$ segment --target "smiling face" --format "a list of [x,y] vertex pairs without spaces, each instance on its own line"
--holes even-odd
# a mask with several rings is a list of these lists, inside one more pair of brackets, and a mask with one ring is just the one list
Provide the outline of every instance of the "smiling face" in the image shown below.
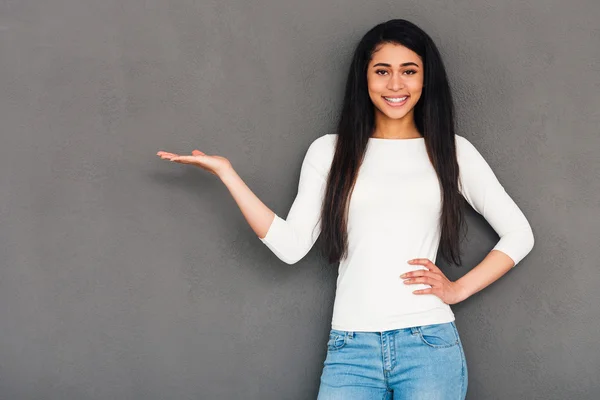
[[378,47],[368,65],[367,73],[368,89],[369,95],[375,107],[376,120],[382,120],[391,119],[395,120],[402,119],[414,120],[414,107],[421,96],[423,83],[423,63],[421,59],[415,52],[399,44],[384,43]]

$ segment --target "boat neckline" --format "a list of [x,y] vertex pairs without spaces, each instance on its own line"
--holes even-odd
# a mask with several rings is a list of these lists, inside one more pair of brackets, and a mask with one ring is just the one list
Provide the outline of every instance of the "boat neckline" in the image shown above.
[[420,141],[424,140],[424,137],[414,138],[393,139],[391,138],[383,138],[369,137],[369,140],[374,141],[378,141],[397,142],[418,141]]

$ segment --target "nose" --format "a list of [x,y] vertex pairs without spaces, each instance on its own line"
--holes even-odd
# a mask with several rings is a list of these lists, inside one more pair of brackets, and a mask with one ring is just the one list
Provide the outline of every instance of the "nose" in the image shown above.
[[390,90],[397,91],[403,88],[404,88],[404,83],[400,74],[393,74],[391,78],[389,79],[387,87]]

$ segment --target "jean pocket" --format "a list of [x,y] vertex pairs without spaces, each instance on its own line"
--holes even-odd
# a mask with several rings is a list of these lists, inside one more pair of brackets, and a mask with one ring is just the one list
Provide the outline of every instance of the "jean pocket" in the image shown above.
[[434,348],[445,348],[455,346],[459,344],[459,339],[458,334],[453,322],[449,322],[447,323],[424,325],[418,327],[419,336],[424,344]]
[[339,330],[331,329],[329,336],[329,338],[327,343],[327,347],[328,351],[337,351],[344,347],[347,342],[348,332]]

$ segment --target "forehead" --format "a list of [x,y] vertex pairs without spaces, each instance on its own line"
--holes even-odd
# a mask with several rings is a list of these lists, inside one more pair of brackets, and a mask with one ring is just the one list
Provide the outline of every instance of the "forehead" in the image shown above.
[[381,62],[390,64],[394,66],[400,65],[402,63],[411,61],[416,63],[420,66],[422,66],[422,61],[418,54],[406,47],[398,44],[390,43],[385,43],[378,46],[371,59],[369,65]]

